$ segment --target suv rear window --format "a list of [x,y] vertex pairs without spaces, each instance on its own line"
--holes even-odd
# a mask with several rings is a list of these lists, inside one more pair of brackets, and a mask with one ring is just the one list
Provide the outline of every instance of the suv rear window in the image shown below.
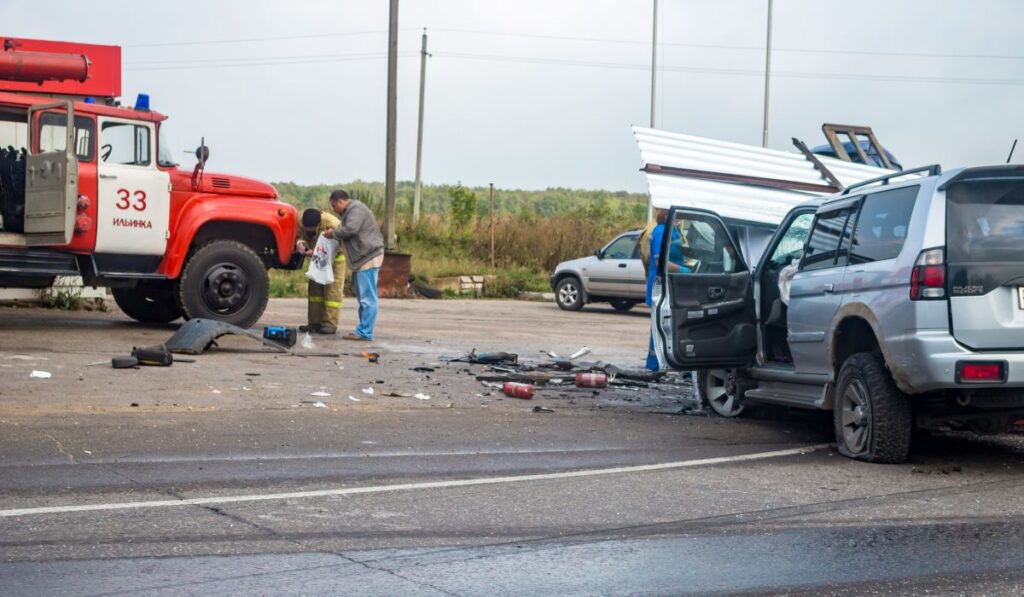
[[878,192],[867,196],[862,204],[853,238],[849,261],[852,265],[896,258],[902,249],[919,189],[919,185],[892,190]]
[[965,181],[951,186],[947,191],[947,259],[952,262],[969,263],[1018,262],[1024,260],[1024,180],[1004,180],[1000,181]]

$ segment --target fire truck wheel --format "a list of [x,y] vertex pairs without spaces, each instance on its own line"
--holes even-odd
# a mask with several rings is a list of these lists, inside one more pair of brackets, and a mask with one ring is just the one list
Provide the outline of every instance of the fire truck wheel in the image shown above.
[[255,252],[246,245],[233,241],[215,241],[201,247],[190,256],[183,269],[178,282],[178,302],[182,307],[186,319],[201,318],[223,321],[245,328],[252,326],[263,313],[269,299],[269,277],[265,266]]
[[116,288],[112,289],[113,298],[120,309],[131,318],[144,323],[167,323],[182,317],[182,312],[175,299],[172,284],[165,282],[141,282],[134,288]]

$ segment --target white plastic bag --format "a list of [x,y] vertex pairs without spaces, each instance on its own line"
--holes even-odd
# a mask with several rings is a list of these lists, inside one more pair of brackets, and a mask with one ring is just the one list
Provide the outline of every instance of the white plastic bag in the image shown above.
[[324,285],[328,285],[334,282],[333,264],[333,260],[339,248],[339,242],[320,234],[316,245],[313,250],[308,269],[306,273],[306,277],[314,282]]

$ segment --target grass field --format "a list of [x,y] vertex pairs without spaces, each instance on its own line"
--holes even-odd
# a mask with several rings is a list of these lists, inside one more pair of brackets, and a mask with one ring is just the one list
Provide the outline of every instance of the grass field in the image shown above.
[[[487,286],[485,297],[514,297],[525,291],[548,291],[550,274],[560,261],[589,255],[622,231],[642,226],[646,219],[646,195],[563,189],[550,189],[543,191],[497,191],[494,218],[494,267],[491,266],[491,218],[486,204],[479,198],[482,190],[448,186],[424,187],[424,211],[419,223],[412,226],[406,206],[411,205],[411,187],[405,183],[399,185],[397,250],[412,254],[412,275],[426,284],[439,277],[462,275],[494,275],[497,281]],[[300,208],[326,206],[326,197],[331,188],[345,188],[362,200],[381,218],[383,211],[378,191],[383,192],[382,184],[356,182],[348,185],[303,187],[292,183],[276,183],[283,199]],[[271,271],[271,295],[277,297],[306,296],[304,269],[292,272],[276,270]]]

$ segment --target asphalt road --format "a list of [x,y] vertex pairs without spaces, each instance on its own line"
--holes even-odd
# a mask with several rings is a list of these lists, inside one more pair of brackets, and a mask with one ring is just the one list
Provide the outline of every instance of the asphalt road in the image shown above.
[[[542,359],[541,350],[567,354],[587,344],[597,359],[638,367],[646,349],[646,317],[597,309],[568,314],[548,304],[495,301],[384,301],[378,341],[368,346],[318,338],[317,350],[341,356],[297,358],[266,353],[248,339],[224,338],[218,350],[168,368],[115,371],[96,362],[167,338],[175,328],[139,326],[119,315],[0,308],[0,593],[7,595],[319,594],[418,595],[763,593],[824,594],[1019,594],[1024,587],[1023,444],[1019,435],[936,434],[924,440],[907,466],[877,466],[843,459],[830,448],[831,430],[827,415],[772,410],[750,419],[726,421],[687,413],[693,403],[684,380],[648,391],[543,390],[532,402],[508,399],[474,380],[486,368],[439,361],[472,349],[517,351],[523,359]],[[302,301],[272,301],[265,323],[301,323]],[[382,354],[378,365],[358,354],[369,348]],[[30,379],[32,370],[51,372],[51,379]],[[354,320],[348,303],[342,321]]]

